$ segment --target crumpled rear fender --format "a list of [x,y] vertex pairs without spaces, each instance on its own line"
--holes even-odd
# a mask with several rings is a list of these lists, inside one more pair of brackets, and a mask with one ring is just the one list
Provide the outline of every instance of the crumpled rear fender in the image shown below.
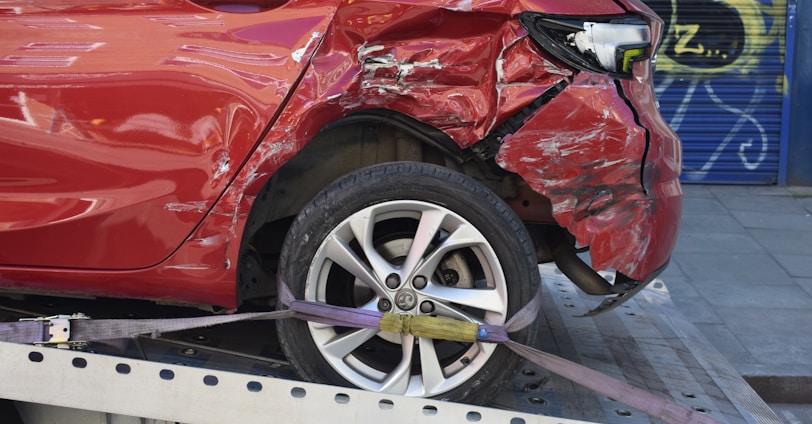
[[[443,131],[462,149],[468,148],[482,139],[501,123],[573,73],[543,57],[509,9],[499,13],[469,13],[416,3],[404,4],[376,1],[359,1],[347,4],[338,10],[333,27],[326,34],[294,94],[253,155],[239,173],[219,206],[230,210],[241,193],[256,195],[269,177],[308,143],[319,130],[342,118],[363,110],[384,109],[395,111]],[[393,29],[376,21],[385,16],[396,19],[405,24]]]

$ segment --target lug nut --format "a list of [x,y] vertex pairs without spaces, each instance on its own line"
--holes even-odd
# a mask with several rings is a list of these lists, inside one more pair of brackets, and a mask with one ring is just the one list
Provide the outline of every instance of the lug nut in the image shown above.
[[385,283],[388,288],[393,289],[397,289],[400,285],[400,278],[398,274],[392,273],[386,277],[386,279]]
[[427,283],[427,279],[425,276],[419,275],[420,276],[416,276],[413,280],[413,284],[414,288],[418,289],[422,289],[426,287]]
[[392,303],[387,299],[380,299],[378,302],[378,309],[382,312],[390,311],[392,307]]
[[421,303],[420,307],[420,311],[423,313],[428,314],[434,311],[435,308],[432,302],[429,301],[425,301]]

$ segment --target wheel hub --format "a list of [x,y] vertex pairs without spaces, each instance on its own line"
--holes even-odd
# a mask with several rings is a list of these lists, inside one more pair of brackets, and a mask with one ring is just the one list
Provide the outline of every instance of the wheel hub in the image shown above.
[[411,290],[405,289],[398,292],[395,297],[395,304],[400,310],[405,311],[409,311],[413,309],[416,305],[418,299],[416,294]]

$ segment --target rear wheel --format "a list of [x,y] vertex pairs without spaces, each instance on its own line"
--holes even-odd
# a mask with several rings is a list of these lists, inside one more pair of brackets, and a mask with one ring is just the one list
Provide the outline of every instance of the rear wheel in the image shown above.
[[[388,163],[356,171],[331,184],[311,201],[294,221],[283,246],[280,273],[298,298],[336,305],[404,314],[443,316],[479,323],[502,324],[533,294],[539,280],[534,248],[521,221],[497,196],[471,178],[441,167],[419,163]],[[284,319],[278,323],[281,346],[294,367],[307,379],[325,383],[354,386],[377,392],[478,402],[490,395],[517,365],[517,358],[505,348],[489,343],[463,343],[428,339],[373,330],[360,330]],[[529,343],[535,333],[533,327],[513,335],[514,340]]]

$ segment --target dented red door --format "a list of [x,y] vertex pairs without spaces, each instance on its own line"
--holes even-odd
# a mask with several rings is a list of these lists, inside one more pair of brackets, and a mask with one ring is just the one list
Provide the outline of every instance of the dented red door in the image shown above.
[[57,1],[4,3],[0,9],[0,144],[0,166],[5,176],[0,185],[0,264],[56,267],[116,269],[148,267],[167,257],[182,243],[209,210],[252,149],[294,85],[330,21],[337,2],[319,1],[276,2],[281,6],[259,13],[226,13],[180,0],[145,2],[136,7],[112,1],[94,5]]

